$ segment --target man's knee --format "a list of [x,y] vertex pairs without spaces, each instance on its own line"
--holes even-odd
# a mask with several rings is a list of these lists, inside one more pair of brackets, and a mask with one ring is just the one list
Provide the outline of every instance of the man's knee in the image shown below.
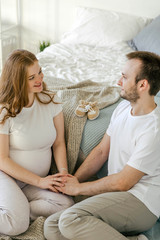
[[72,238],[76,237],[77,231],[77,227],[79,230],[81,219],[80,214],[77,213],[76,210],[77,209],[74,209],[71,208],[66,210],[61,214],[59,221],[59,229],[62,235],[69,239],[74,239]]
[[63,211],[59,211],[61,212],[58,212],[54,214],[53,214],[46,219],[44,223],[44,235],[47,240],[59,239],[59,237],[61,234],[59,231],[58,224],[60,216],[61,215]]
[[51,221],[50,217],[46,219],[44,223],[44,235],[47,240],[49,240],[53,239],[54,235],[53,236],[54,227],[52,223],[54,222],[52,221]]

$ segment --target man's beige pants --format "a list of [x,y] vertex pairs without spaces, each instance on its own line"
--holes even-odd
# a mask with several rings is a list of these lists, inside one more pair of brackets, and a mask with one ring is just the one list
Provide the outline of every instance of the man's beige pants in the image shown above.
[[[68,239],[73,240],[124,240],[129,239],[125,236],[135,235],[147,230],[151,228],[157,220],[157,217],[153,214],[150,211],[143,203],[130,193],[126,192],[115,192],[111,193],[106,193],[94,196],[74,205],[68,209],[64,211],[59,212],[50,216],[45,222],[44,229],[44,233],[47,240],[64,240]],[[136,237],[131,239],[138,239]]]

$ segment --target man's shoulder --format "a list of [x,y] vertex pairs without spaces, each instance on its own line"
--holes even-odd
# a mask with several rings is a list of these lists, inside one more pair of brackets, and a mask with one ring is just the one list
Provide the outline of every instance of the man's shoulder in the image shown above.
[[129,114],[127,113],[129,112],[131,107],[130,102],[126,100],[122,100],[118,105],[113,112],[111,119],[111,122],[116,119],[118,119],[116,118],[125,114]]
[[131,106],[129,101],[124,99],[124,100],[121,101],[117,107],[123,107],[121,108],[125,107],[124,108]]
[[115,110],[115,112],[123,113],[124,110],[132,108],[131,107],[130,102],[126,100],[122,100],[118,105]]

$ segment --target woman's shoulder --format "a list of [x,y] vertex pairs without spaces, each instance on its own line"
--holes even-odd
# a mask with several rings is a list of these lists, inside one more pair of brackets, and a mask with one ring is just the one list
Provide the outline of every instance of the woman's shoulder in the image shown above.
[[61,102],[62,103],[61,99],[57,96],[58,95],[54,93],[48,94],[48,91],[47,94],[43,93],[40,93],[38,96],[41,102],[44,103],[44,107],[46,108],[46,104],[48,106],[47,109],[52,112],[53,117],[60,113],[62,110],[62,106]]
[[62,103],[61,99],[58,97],[56,93],[50,92],[42,92],[38,94],[38,96],[40,100],[41,101],[45,103],[49,102],[56,103]]

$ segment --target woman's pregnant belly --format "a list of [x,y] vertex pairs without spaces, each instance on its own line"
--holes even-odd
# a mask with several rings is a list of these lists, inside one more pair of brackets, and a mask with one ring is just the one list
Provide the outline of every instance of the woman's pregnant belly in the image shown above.
[[51,148],[46,148],[48,149],[39,149],[32,151],[13,150],[10,150],[10,158],[18,164],[28,170],[42,177],[46,176],[48,174],[51,164]]

